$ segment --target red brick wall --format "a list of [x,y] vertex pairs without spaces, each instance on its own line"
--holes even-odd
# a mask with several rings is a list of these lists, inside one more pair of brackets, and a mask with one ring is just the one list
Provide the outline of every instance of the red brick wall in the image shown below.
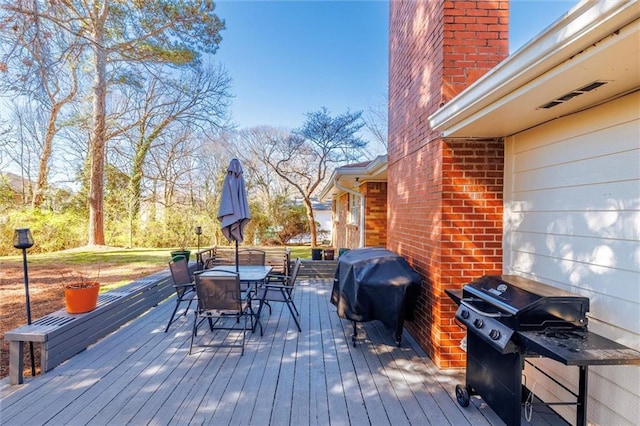
[[377,246],[386,247],[387,233],[387,182],[367,182],[359,186],[360,191],[365,197],[365,246]]
[[464,353],[457,347],[464,333],[453,321],[454,305],[444,293],[445,288],[457,288],[481,274],[501,272],[502,192],[503,148],[501,141],[442,140],[429,126],[428,116],[508,55],[508,1],[440,1],[416,0],[412,1],[391,1],[390,8],[389,142],[388,153],[388,222],[387,247],[403,255],[424,278],[416,319],[406,324],[413,336],[441,368],[464,366]]
[[[365,246],[386,246],[387,232],[387,182],[365,182],[360,185],[359,190],[365,197]],[[349,199],[350,195],[344,193],[333,203],[333,243],[334,247],[343,248],[359,248],[360,240],[359,228],[357,224],[348,224]],[[337,207],[338,203],[340,206],[339,210]]]

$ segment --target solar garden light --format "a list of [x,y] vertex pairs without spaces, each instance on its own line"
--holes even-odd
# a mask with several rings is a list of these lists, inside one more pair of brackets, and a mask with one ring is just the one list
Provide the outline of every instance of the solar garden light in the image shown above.
[[[31,324],[31,319],[30,300],[28,282],[28,274],[26,250],[34,245],[34,241],[31,233],[28,228],[22,228],[20,229],[15,229],[14,235],[13,246],[18,249],[21,249],[23,253],[24,280],[26,297],[26,302],[27,324]],[[32,376],[35,376],[35,370],[34,353],[33,342],[29,342],[30,347],[31,367]]]

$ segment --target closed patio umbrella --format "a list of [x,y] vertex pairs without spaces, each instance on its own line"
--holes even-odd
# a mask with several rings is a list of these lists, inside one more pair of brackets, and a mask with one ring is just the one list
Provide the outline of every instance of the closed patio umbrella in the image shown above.
[[242,168],[238,159],[232,159],[228,167],[226,176],[224,181],[218,215],[218,219],[221,223],[221,229],[223,234],[230,242],[235,240],[235,246],[236,268],[238,267],[238,243],[244,241],[244,228],[251,218],[250,214]]

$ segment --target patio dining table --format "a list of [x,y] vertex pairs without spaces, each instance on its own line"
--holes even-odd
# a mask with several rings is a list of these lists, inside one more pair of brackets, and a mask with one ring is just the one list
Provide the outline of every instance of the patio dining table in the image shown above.
[[253,284],[257,284],[265,282],[266,278],[273,268],[268,265],[241,265],[237,267],[234,265],[219,265],[212,268],[204,270],[201,274],[204,276],[211,271],[221,271],[238,273],[241,283],[246,284],[248,283]]

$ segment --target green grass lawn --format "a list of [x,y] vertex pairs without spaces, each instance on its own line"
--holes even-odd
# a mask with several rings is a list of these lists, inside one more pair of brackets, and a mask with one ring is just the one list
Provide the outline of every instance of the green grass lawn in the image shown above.
[[[75,249],[58,252],[39,254],[28,254],[28,265],[33,266],[42,266],[55,265],[59,267],[67,267],[76,270],[78,275],[84,276],[88,279],[97,279],[109,275],[109,271],[123,267],[130,269],[147,268],[156,266],[167,267],[170,259],[170,252],[175,249],[165,248],[158,249],[142,248],[127,249],[117,248],[104,248],[94,249],[84,247]],[[291,260],[299,257],[303,259],[311,258],[311,249],[307,246],[291,246]],[[0,262],[7,266],[17,267],[22,261],[21,251],[16,250],[16,255],[0,257]],[[102,287],[100,292],[109,291],[131,281],[126,276],[121,279]],[[197,249],[194,246],[191,250],[191,260],[195,260],[195,253]]]

